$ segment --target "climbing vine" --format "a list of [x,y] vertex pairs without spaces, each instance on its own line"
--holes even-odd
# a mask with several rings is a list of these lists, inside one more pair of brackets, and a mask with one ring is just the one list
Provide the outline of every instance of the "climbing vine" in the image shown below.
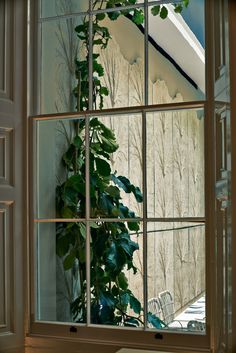
[[[128,194],[132,194],[138,203],[142,203],[143,199],[142,193],[139,187],[132,184],[127,177],[119,175],[111,167],[112,154],[119,148],[114,132],[102,123],[100,119],[95,117],[90,119],[89,126],[90,206],[90,217],[100,220],[95,222],[90,222],[90,282],[91,322],[95,324],[102,324],[132,326],[136,327],[144,324],[143,319],[144,314],[142,305],[131,289],[128,280],[127,275],[131,270],[134,275],[138,272],[134,262],[134,254],[139,248],[137,238],[140,231],[140,222],[133,220],[138,217],[122,201],[121,190]],[[114,0],[104,1],[94,0],[93,7],[97,9],[104,9],[104,13],[98,13],[93,17],[92,38],[89,37],[89,16],[84,16],[82,23],[75,28],[78,37],[82,45],[85,54],[83,60],[75,58],[77,85],[73,91],[77,101],[77,111],[89,110],[89,41],[92,40],[93,48],[98,47],[102,50],[106,49],[111,36],[108,28],[102,25],[102,21],[107,17],[114,22],[120,16],[127,16],[136,26],[144,23],[144,14],[141,8],[120,10],[116,7],[136,4],[137,0]],[[85,119],[74,120],[72,139],[68,143],[68,148],[61,158],[66,174],[65,180],[57,186],[56,198],[57,218],[84,218],[86,213],[86,164],[85,141]],[[86,225],[82,222],[65,222],[57,224],[57,234],[56,243],[57,255],[62,259],[65,272],[69,271],[72,277],[79,278],[78,294],[71,302],[71,314],[75,322],[86,322],[87,317],[86,244]],[[104,75],[104,69],[99,61],[100,53],[93,53],[92,57],[93,73],[93,89],[92,96],[94,109],[103,109],[104,99],[109,93],[108,88],[101,82]],[[168,15],[168,8],[163,5],[157,5],[152,7],[151,13],[155,16],[159,16],[164,20]],[[148,322],[153,326],[157,328],[165,327],[165,323],[156,316],[149,312],[147,316]],[[180,12],[189,4],[186,0],[174,5],[175,12]],[[115,219],[111,222],[104,222],[102,218]],[[105,10],[111,8],[118,9],[110,13]],[[121,219],[130,219],[126,223]]]

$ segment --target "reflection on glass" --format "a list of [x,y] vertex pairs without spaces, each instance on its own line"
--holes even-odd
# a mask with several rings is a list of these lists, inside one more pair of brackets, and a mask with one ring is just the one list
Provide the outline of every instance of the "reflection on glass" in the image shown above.
[[[86,58],[87,48],[79,37],[77,31],[80,26],[86,26],[87,16],[80,16],[66,19],[60,19],[56,21],[46,21],[41,24],[42,47],[41,52],[41,74],[39,75],[41,82],[41,93],[40,112],[41,114],[73,111],[80,110],[78,104],[78,87],[80,86],[79,82],[78,71],[82,71],[78,66],[78,62],[84,62],[85,58]],[[83,68],[83,72],[85,75],[88,70],[86,61]],[[88,81],[88,76],[85,80]]]
[[174,330],[205,331],[206,310],[205,309],[205,225],[200,223],[180,223],[174,222],[162,223],[148,223],[148,232],[147,236],[148,244],[148,262],[147,266],[148,270],[148,309],[149,315],[154,315],[153,320],[149,324],[150,328],[156,327]]
[[95,117],[90,120],[90,190],[91,216],[97,218],[134,218],[142,215],[142,205],[143,197],[141,189],[142,189],[142,121],[140,113],[139,115],[123,115],[99,117]]
[[85,250],[85,240],[86,228],[84,223],[64,223],[38,223],[36,226],[36,241],[35,246],[37,257],[36,261],[37,285],[37,319],[43,321],[78,322],[82,323],[86,321],[86,268],[85,261],[86,257]]
[[180,110],[178,111],[151,113],[147,114],[147,199],[148,217],[182,217],[195,216],[199,217],[204,216],[204,122],[202,110]]
[[[204,37],[204,1],[191,0],[187,9],[184,8],[181,14],[175,12],[171,2],[169,4],[149,6],[149,57],[148,61],[149,71],[149,104],[169,103],[174,102],[194,101],[204,99],[205,95],[205,60]],[[199,14],[196,21],[196,13]],[[163,16],[166,17],[163,21]]]
[[125,11],[126,16],[121,12],[118,11],[101,14],[94,21],[93,64],[93,70],[94,98],[93,107],[96,109],[143,105],[144,103],[144,37],[142,31],[138,28],[137,23],[144,25],[144,16],[143,9],[139,8]]
[[84,136],[85,128],[85,120],[82,118],[78,119],[50,120],[37,121],[37,187],[36,191],[37,207],[37,211],[36,218],[79,218],[84,217],[85,213],[85,140]]
[[138,327],[143,326],[143,295],[142,246],[142,228],[140,222],[127,222],[129,223],[116,222],[110,223],[106,222],[91,223],[91,323],[103,325]]
[[44,18],[55,16],[65,15],[69,15],[75,13],[84,12],[88,11],[89,7],[89,0],[49,0],[51,1],[45,0],[41,0],[41,17]]

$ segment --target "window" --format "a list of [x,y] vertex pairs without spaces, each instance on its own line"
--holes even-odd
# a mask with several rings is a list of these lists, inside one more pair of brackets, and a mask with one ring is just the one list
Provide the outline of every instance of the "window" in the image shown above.
[[[32,332],[63,335],[89,341],[105,341],[124,342],[124,346],[136,341],[138,347],[153,348],[164,347],[174,351],[177,346],[209,349],[211,288],[209,262],[212,222],[208,211],[212,194],[205,195],[206,185],[210,184],[211,154],[206,129],[210,127],[209,102],[205,97],[205,61],[203,47],[189,29],[181,16],[176,14],[172,5],[165,2],[140,2],[113,7],[104,1],[77,2],[60,0],[53,2],[41,1],[41,15],[38,20],[39,44],[40,92],[39,115],[32,118],[34,175],[34,239],[33,243],[34,263],[33,317]],[[162,301],[163,292],[172,297],[165,316],[166,302]],[[187,311],[194,312],[194,319],[186,321],[181,314],[189,315]],[[165,17],[166,8],[170,15],[165,21],[155,14],[159,11]],[[175,40],[179,40],[184,55],[176,50]],[[155,313],[152,307],[153,299],[161,306]],[[188,321],[193,321],[194,333]],[[207,304],[203,312],[204,296]],[[167,34],[158,38],[161,32]]]

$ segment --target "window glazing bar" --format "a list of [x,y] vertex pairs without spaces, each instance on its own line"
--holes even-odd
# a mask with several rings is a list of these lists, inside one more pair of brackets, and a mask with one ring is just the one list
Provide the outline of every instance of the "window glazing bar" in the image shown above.
[[172,222],[193,223],[205,223],[205,218],[203,217],[186,217],[180,218],[182,217],[156,218],[152,218],[141,217],[137,218],[87,218],[89,219],[81,218],[74,218],[70,219],[64,218],[66,219],[60,218],[47,218],[49,219],[44,218],[34,219],[34,223],[54,223],[58,222],[63,223],[63,222],[67,223],[72,222],[76,223],[77,222],[130,222],[141,222],[145,221],[150,222]]
[[116,108],[100,110],[90,110],[78,112],[68,112],[62,113],[46,114],[31,116],[30,118],[37,121],[42,120],[66,119],[79,118],[84,117],[82,118],[97,116],[113,115],[124,114],[122,115],[131,114],[141,114],[144,112],[148,113],[153,112],[173,111],[182,110],[205,109],[205,101],[192,101],[188,102],[182,102],[159,104],[149,105]]
[[143,215],[144,219],[143,224],[143,296],[144,304],[143,302],[144,312],[144,329],[147,329],[148,325],[147,324],[147,314],[148,310],[147,306],[148,294],[147,271],[147,260],[148,256],[147,249],[147,220],[146,222],[147,216],[147,147],[146,149],[147,144],[146,119],[146,114],[144,111],[142,114],[142,160],[143,188]]

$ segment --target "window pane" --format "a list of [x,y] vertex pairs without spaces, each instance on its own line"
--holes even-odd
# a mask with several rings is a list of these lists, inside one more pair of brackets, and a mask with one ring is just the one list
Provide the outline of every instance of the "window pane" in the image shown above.
[[[148,63],[149,69],[149,104],[167,103],[171,102],[192,101],[204,99],[205,95],[205,60],[204,37],[204,1],[195,0],[191,0],[188,8],[183,10],[181,14],[175,12],[171,2],[169,4],[161,5],[158,15],[156,15],[159,9],[158,5],[149,7],[149,59]],[[168,16],[163,20],[160,16],[165,16],[168,10]]]
[[142,225],[136,222],[131,222],[127,223],[117,222],[110,223],[106,222],[97,222],[95,226],[91,224],[91,248],[92,246],[91,257],[91,323],[104,325],[138,327],[143,326],[143,257],[142,250],[143,246]]
[[49,0],[51,1],[45,0],[41,0],[41,17],[45,18],[54,16],[67,15],[75,13],[87,11],[89,7],[89,0]]
[[37,171],[36,204],[36,218],[82,218],[85,214],[85,139],[84,135],[85,131],[85,119],[69,119],[60,120],[43,120],[37,122],[37,130],[36,134],[37,138],[37,149],[35,165]]
[[142,190],[142,118],[139,113],[138,115],[125,115],[107,116],[96,118],[92,118],[90,122],[90,188],[91,216],[97,218],[132,218],[142,216],[142,203],[143,199]]
[[[161,328],[175,330],[187,329],[189,331],[205,331],[205,231],[205,225],[198,223],[176,223],[171,222],[165,223],[153,223],[148,223],[148,255],[147,259],[148,263],[148,311],[163,321],[159,325]],[[156,322],[158,328],[158,320],[154,317],[153,324],[149,324],[150,329],[154,327]]]
[[200,217],[204,216],[204,122],[202,110],[178,110],[180,111],[162,112],[147,114],[147,199],[148,217],[188,217],[193,216]]
[[[85,250],[85,239],[86,227],[84,223],[65,223],[59,222],[57,223],[40,223],[36,224],[36,237],[35,241],[36,261],[35,265],[37,277],[36,278],[37,287],[36,296],[36,314],[37,320],[46,321],[77,322],[85,322],[86,314],[86,268],[85,261],[86,257]],[[78,301],[80,301],[80,307],[76,306]]]
[[[94,21],[95,39],[93,49],[94,56],[93,71],[94,92],[96,97],[94,104],[94,108],[98,109],[142,105],[144,104],[144,40],[143,29],[144,15],[142,7],[128,11],[130,12],[125,16],[121,14],[116,20],[109,19],[117,13],[111,12],[106,14],[103,20],[99,20],[97,25]],[[134,16],[139,16],[142,26],[138,26],[133,21]],[[104,36],[101,44],[101,30]]]
[[41,114],[59,112],[76,111],[78,106],[77,98],[78,88],[78,62],[84,62],[84,67],[83,69],[84,75],[80,83],[88,87],[88,66],[86,62],[87,48],[82,40],[78,38],[77,33],[75,29],[82,25],[85,26],[88,22],[88,16],[80,16],[66,19],[59,19],[56,21],[47,21],[41,23],[41,46],[40,67],[41,73],[39,76],[41,88],[40,97],[41,97],[40,106],[40,110]]

